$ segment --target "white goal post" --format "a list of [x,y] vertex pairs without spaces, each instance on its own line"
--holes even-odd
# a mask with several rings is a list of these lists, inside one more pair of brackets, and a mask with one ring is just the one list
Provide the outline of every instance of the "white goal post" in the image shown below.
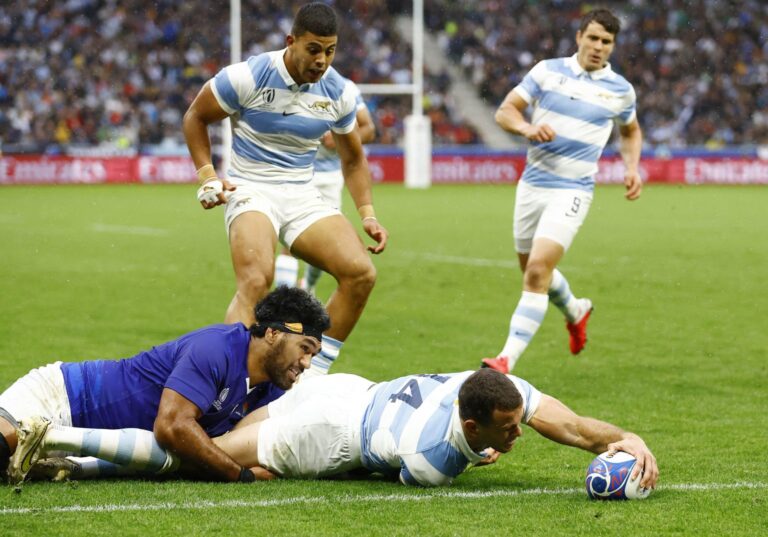
[[[428,188],[431,184],[431,163],[432,149],[431,126],[429,118],[423,114],[423,103],[424,85],[423,76],[424,60],[423,56],[424,12],[423,0],[413,0],[413,39],[412,84],[358,84],[360,91],[365,94],[412,95],[412,113],[404,120],[405,130],[404,150],[405,172],[405,186],[411,188]],[[240,62],[242,54],[241,17],[241,0],[230,0],[230,63]],[[222,171],[226,172],[230,165],[231,131],[230,122],[227,118],[222,124]]]

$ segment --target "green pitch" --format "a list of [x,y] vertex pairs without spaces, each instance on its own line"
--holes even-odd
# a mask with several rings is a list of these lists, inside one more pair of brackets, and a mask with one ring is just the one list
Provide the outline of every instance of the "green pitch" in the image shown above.
[[[547,442],[528,429],[511,454],[492,467],[471,469],[445,490],[416,490],[381,481],[257,483],[253,485],[134,481],[110,481],[61,484],[29,483],[19,492],[0,485],[0,535],[620,535],[768,535],[768,244],[767,187],[679,187],[650,185],[639,202],[625,202],[619,187],[599,187],[589,218],[561,266],[575,292],[595,302],[587,349],[576,359],[567,352],[567,336],[559,311],[551,307],[543,326],[514,371],[545,392],[557,396],[580,413],[609,420],[642,435],[659,458],[661,486],[646,502],[600,503],[587,501],[582,484],[590,454]],[[193,186],[74,186],[0,188],[0,390],[33,367],[54,361],[123,357],[221,319],[235,288],[220,210],[205,212],[195,203]],[[380,278],[363,317],[333,371],[352,372],[380,381],[406,374],[470,369],[500,349],[521,287],[511,236],[514,187],[436,187],[426,191],[408,191],[398,186],[378,186],[375,192],[378,214],[393,236],[386,252],[375,259]],[[319,294],[325,298],[332,288],[328,276],[320,283]]]

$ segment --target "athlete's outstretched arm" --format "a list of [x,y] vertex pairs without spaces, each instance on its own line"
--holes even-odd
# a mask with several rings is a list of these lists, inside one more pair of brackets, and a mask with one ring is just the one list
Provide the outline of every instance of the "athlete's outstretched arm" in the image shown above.
[[628,200],[635,200],[640,197],[642,188],[642,181],[639,172],[639,163],[642,146],[642,131],[636,118],[634,121],[626,125],[620,127],[619,131],[620,135],[620,152],[626,168],[624,181],[626,189],[625,196]]
[[578,415],[560,401],[543,393],[537,410],[528,425],[545,437],[562,444],[580,448],[595,453],[607,451],[624,451],[636,457],[638,462],[633,473],[633,479],[641,470],[644,474],[640,485],[646,488],[654,488],[659,474],[656,459],[644,442],[638,435],[623,430],[612,424],[591,418]]

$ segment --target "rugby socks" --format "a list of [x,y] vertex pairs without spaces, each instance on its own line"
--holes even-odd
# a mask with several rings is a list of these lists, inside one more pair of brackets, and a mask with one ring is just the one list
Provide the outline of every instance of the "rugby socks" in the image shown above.
[[307,290],[314,289],[317,283],[323,272],[322,270],[314,266],[308,264],[306,268],[304,279],[305,285]]
[[343,342],[323,334],[322,339],[320,352],[312,358],[310,368],[303,373],[306,378],[314,376],[327,374],[331,366],[339,355]]
[[[154,474],[163,474],[177,469],[180,463],[179,459],[160,447],[151,431],[136,429],[107,430],[69,427],[57,425],[51,425],[44,439],[43,448],[45,452],[58,451],[71,452],[83,456],[95,457],[133,470]],[[103,470],[108,472],[108,467],[104,464]]]
[[299,260],[289,255],[281,254],[277,257],[275,264],[275,287],[282,285],[292,287],[296,285],[298,276],[299,266]]
[[571,291],[567,280],[559,270],[555,269],[552,274],[552,279],[548,293],[549,299],[565,316],[569,322],[575,322],[581,312],[579,308],[579,302]]
[[104,460],[93,457],[79,457],[69,456],[65,458],[72,463],[72,468],[70,477],[74,479],[84,479],[101,477],[120,476],[130,476],[139,473],[136,469],[128,466],[123,466]]
[[502,350],[498,355],[508,357],[508,365],[510,372],[519,358],[528,345],[541,324],[547,311],[549,299],[548,295],[523,291],[519,302],[511,318],[508,338]]

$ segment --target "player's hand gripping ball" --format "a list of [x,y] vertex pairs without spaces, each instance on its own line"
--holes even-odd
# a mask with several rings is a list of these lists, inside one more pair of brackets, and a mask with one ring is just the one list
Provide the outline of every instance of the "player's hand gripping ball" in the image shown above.
[[625,452],[618,452],[609,457],[609,452],[604,452],[594,459],[587,470],[586,485],[587,493],[590,499],[605,500],[644,499],[650,494],[651,490],[640,487],[642,472],[632,481],[631,477],[636,461],[635,457]]

